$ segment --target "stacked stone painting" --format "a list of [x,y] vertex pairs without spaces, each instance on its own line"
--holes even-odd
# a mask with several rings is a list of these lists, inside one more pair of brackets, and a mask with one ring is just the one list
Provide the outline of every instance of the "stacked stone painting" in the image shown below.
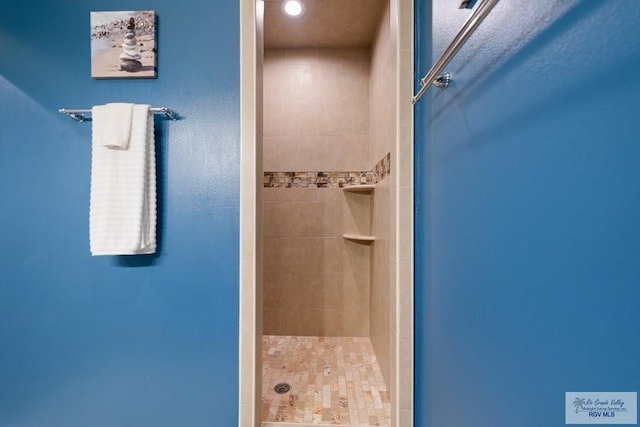
[[156,20],[155,11],[139,11],[95,12],[90,12],[91,36],[91,72],[92,78],[100,79],[117,78],[157,78],[156,53]]

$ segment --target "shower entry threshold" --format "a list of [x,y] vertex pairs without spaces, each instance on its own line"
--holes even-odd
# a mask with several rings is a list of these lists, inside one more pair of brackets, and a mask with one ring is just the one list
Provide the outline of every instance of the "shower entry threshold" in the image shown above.
[[[325,425],[360,426],[390,426],[390,402],[389,393],[368,337],[359,337],[263,336],[262,427],[299,427]],[[279,393],[273,388],[282,383],[290,384],[290,390],[285,393]]]

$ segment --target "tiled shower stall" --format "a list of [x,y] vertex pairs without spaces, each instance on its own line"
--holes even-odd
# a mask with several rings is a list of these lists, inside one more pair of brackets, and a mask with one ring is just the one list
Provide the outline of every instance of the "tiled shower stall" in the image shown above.
[[[349,424],[354,421],[389,425],[389,391],[385,384],[393,373],[392,341],[396,332],[392,322],[396,288],[393,277],[394,199],[395,115],[394,88],[395,71],[392,59],[388,5],[371,48],[266,49],[264,53],[263,92],[264,121],[263,150],[264,187],[263,192],[264,259],[263,342],[263,421]],[[274,342],[280,342],[289,352],[302,354],[302,348],[290,343],[299,341],[302,337],[309,337],[305,343],[322,343],[323,347],[305,353],[325,355],[322,363],[313,365],[320,371],[304,374],[306,390],[293,383],[290,396],[273,403],[273,382],[283,378],[301,378],[300,368],[310,370],[309,363],[279,352]],[[369,353],[350,352],[346,359],[371,370],[375,391],[368,380],[358,381],[366,390],[348,394],[340,387],[357,368],[336,365],[354,340],[365,340],[357,348],[371,348]],[[369,193],[349,192],[343,188],[374,183],[374,190]],[[373,237],[374,241],[344,238],[344,234]],[[356,395],[365,406],[358,421]],[[316,396],[316,403],[303,403],[304,395]],[[335,376],[336,384],[329,382],[327,377]]]

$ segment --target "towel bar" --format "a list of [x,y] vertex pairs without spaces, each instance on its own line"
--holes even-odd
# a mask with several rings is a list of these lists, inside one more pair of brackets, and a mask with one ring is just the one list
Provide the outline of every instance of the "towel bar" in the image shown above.
[[[72,109],[62,108],[58,110],[59,113],[67,115],[73,119],[79,122],[83,122],[87,119],[86,115],[91,113],[91,109]],[[179,120],[179,115],[175,112],[168,108],[169,107],[151,107],[150,110],[155,113],[163,113],[170,120]]]

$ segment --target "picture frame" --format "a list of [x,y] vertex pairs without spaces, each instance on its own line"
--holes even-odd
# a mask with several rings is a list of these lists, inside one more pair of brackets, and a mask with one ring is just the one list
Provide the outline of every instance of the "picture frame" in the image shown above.
[[156,16],[155,11],[148,10],[140,11],[102,11],[90,12],[91,42],[91,77],[95,79],[147,78],[157,78]]

